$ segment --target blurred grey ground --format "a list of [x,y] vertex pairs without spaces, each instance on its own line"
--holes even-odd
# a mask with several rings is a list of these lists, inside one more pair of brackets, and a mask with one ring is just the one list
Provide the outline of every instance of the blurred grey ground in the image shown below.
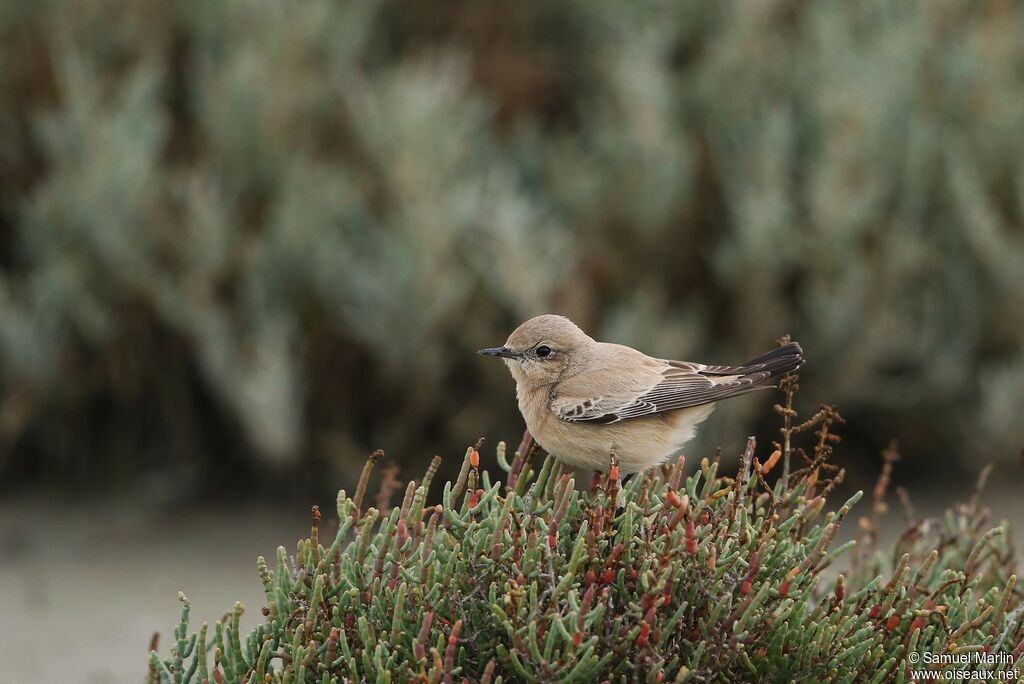
[[[0,502],[0,660],[0,684],[136,684],[144,678],[149,635],[160,630],[162,652],[166,652],[179,614],[178,591],[182,589],[191,600],[193,625],[218,620],[239,599],[247,608],[242,627],[249,629],[259,621],[264,598],[255,563],[258,554],[272,559],[279,544],[292,551],[298,538],[308,535],[309,517],[296,508],[280,509],[268,504],[224,509],[187,509],[179,514],[155,513],[125,502],[85,503],[71,499],[59,501],[19,496]],[[1024,522],[1024,500],[1018,487],[997,470],[981,502],[992,509],[991,527],[1004,518]],[[920,517],[939,515],[944,505],[957,500],[964,490],[947,485],[922,491],[909,487]],[[883,526],[882,546],[902,529],[898,502],[890,495],[890,511]],[[865,498],[840,531],[839,542],[855,535],[858,516],[871,510]],[[333,509],[323,501],[324,530],[335,528]],[[1024,548],[1024,524],[1012,530],[1018,549]]]
[[184,591],[192,602],[195,625],[220,619],[239,599],[248,609],[242,621],[247,630],[262,620],[263,591],[256,572],[257,555],[274,558],[278,544],[292,549],[300,536],[308,536],[309,516],[296,511],[253,505],[223,509],[188,509],[176,514],[153,512],[135,502],[87,503],[73,498],[49,499],[16,497],[0,502],[0,663],[0,684],[101,684],[107,682],[141,682],[146,674],[148,642],[154,630],[162,633],[161,652],[170,647],[179,613],[178,590]]

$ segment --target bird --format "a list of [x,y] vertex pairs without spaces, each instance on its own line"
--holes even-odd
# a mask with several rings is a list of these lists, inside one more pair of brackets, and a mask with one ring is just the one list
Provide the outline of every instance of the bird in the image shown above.
[[609,473],[613,457],[622,476],[655,468],[677,455],[712,411],[717,401],[770,387],[769,380],[799,368],[804,361],[800,344],[791,341],[740,365],[713,365],[652,357],[628,346],[596,341],[565,316],[546,313],[523,322],[500,347],[481,349],[478,353],[502,358],[516,383],[517,404],[530,434],[551,456],[571,466]]

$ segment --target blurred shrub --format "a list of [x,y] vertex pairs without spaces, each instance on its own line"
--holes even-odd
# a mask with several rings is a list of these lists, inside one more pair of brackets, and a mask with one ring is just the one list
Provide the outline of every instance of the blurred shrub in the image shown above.
[[[500,342],[518,320],[543,311],[565,312],[596,335],[638,345],[660,355],[735,362],[788,331],[809,351],[805,397],[828,393],[867,433],[902,435],[909,452],[934,448],[979,422],[994,441],[973,447],[998,454],[1020,446],[1024,402],[1024,251],[1020,75],[1024,62],[1021,6],[1010,2],[840,3],[454,3],[417,8],[389,2],[36,2],[9,0],[0,13],[0,449],[23,463],[75,473],[113,472],[161,460],[205,469],[258,454],[266,464],[339,454],[349,463],[370,444],[421,462],[416,443],[454,447],[479,430],[508,434],[515,426],[510,382],[500,368],[479,366],[471,351]],[[749,402],[728,413],[743,421]]]

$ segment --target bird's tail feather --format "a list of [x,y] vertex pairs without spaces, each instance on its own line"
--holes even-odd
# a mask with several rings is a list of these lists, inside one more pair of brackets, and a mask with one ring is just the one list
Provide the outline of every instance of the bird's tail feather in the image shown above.
[[758,373],[758,372],[767,373],[769,378],[795,370],[801,366],[804,360],[801,346],[796,342],[790,342],[784,345],[775,348],[741,365],[740,369],[743,374]]

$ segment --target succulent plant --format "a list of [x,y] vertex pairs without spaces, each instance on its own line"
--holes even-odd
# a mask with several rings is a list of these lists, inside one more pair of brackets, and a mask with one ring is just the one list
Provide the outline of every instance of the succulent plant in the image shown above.
[[[382,452],[371,455],[354,496],[337,493],[338,527],[332,539],[321,539],[321,511],[314,506],[311,530],[291,554],[280,546],[275,561],[257,560],[266,594],[265,620],[247,635],[239,631],[240,604],[210,632],[189,633],[189,605],[186,597],[169,658],[151,652],[149,682],[389,682],[792,681],[910,681],[913,673],[908,654],[1000,654],[970,666],[1004,673],[1024,666],[1023,608],[1006,527],[986,528],[987,513],[977,500],[952,508],[943,521],[911,521],[889,554],[876,550],[877,516],[883,511],[895,450],[888,451],[870,515],[862,517],[860,538],[836,546],[836,535],[861,493],[831,511],[827,501],[844,472],[828,463],[840,415],[829,405],[802,423],[791,409],[796,378],[784,381],[783,439],[763,461],[750,437],[735,476],[720,475],[718,458],[706,459],[686,478],[684,458],[631,480],[619,490],[615,469],[581,489],[559,462],[544,458],[527,434],[509,462],[503,442],[493,452],[504,482],[481,467],[483,440],[468,449],[456,481],[444,483],[440,504],[427,501],[440,459],[436,456],[421,481],[408,483],[401,505],[386,511],[364,506],[369,477]],[[807,453],[794,444],[805,435],[814,439]]]

